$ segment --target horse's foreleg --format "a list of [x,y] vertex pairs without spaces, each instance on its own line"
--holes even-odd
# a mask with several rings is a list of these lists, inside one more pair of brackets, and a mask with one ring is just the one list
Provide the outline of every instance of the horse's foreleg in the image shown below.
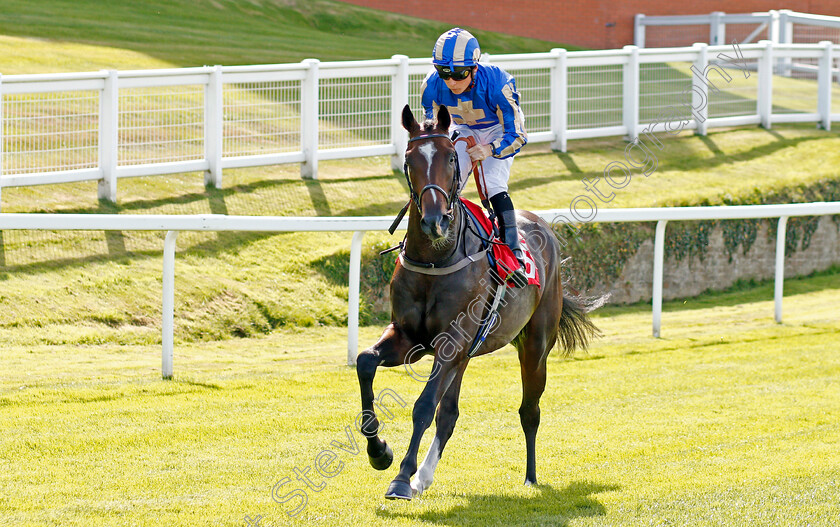
[[420,466],[415,477],[411,482],[411,487],[414,494],[419,495],[430,487],[433,482],[434,473],[443,451],[454,430],[455,425],[459,415],[459,408],[458,403],[463,375],[468,363],[468,359],[461,363],[451,384],[444,394],[437,411],[436,422],[436,434],[427,454]]
[[409,446],[400,467],[399,473],[391,483],[385,495],[389,499],[412,499],[413,493],[410,484],[410,479],[417,469],[417,455],[422,437],[434,418],[435,411],[443,395],[454,379],[458,371],[457,365],[452,362],[441,361],[436,356],[432,371],[435,372],[427,382],[420,396],[415,403],[412,416],[413,420],[413,431]]
[[385,441],[380,439],[378,435],[380,424],[374,410],[374,399],[373,382],[377,367],[381,365],[390,367],[403,364],[411,348],[411,343],[395,325],[391,324],[386,329],[379,341],[370,348],[360,353],[357,358],[357,374],[360,386],[362,409],[362,417],[360,429],[367,440],[367,451],[371,465],[378,470],[385,470],[393,463],[393,453]]

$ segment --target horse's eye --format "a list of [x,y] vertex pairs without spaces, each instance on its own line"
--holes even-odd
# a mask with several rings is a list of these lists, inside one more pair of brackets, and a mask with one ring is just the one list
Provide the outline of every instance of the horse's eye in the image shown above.
[[454,164],[455,162],[455,156],[454,154],[450,154],[449,157],[449,164]]

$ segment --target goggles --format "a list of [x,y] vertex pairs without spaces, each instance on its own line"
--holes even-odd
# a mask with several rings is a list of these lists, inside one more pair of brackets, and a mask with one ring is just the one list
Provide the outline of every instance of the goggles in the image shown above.
[[470,74],[472,67],[466,66],[458,66],[454,67],[438,65],[435,65],[438,75],[444,80],[452,79],[456,81],[460,81],[466,79]]

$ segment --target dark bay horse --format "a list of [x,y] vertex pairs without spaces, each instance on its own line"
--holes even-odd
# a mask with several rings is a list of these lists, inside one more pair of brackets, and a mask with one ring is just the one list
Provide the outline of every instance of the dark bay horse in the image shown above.
[[[463,375],[470,359],[467,353],[481,325],[489,315],[492,296],[502,281],[491,270],[478,235],[467,228],[468,220],[458,200],[459,186],[455,148],[447,133],[452,120],[445,106],[441,106],[436,120],[418,124],[408,106],[402,112],[402,124],[409,133],[406,167],[411,196],[408,231],[402,252],[391,282],[392,321],[376,344],[358,355],[357,366],[364,420],[360,428],[367,441],[367,451],[372,466],[382,471],[390,466],[394,455],[386,442],[378,437],[379,423],[374,408],[373,382],[377,366],[391,367],[409,365],[426,355],[434,355],[433,367],[413,408],[413,431],[407,452],[384,497],[409,499],[430,487],[435,469],[459,415],[458,403]],[[517,210],[517,225],[528,244],[542,284],[518,289],[509,288],[499,307],[494,327],[475,356],[492,352],[512,342],[518,350],[523,388],[520,417],[526,440],[527,459],[525,485],[536,483],[535,441],[540,419],[539,401],[546,385],[546,359],[558,339],[566,353],[585,346],[599,332],[586,313],[601,304],[596,300],[584,300],[563,295],[560,246],[548,224],[530,212]],[[436,412],[436,435],[418,472],[417,456],[423,434],[431,424]]]

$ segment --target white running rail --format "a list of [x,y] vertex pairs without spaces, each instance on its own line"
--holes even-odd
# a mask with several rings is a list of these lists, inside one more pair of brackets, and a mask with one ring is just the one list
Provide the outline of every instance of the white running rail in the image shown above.
[[[348,307],[348,337],[347,360],[349,365],[354,364],[358,351],[359,273],[363,235],[367,231],[386,231],[394,219],[390,217],[341,217],[325,218],[232,216],[220,215],[122,215],[71,214],[0,214],[0,230],[24,229],[30,230],[167,231],[164,245],[162,290],[162,374],[165,379],[173,376],[174,324],[174,283],[176,239],[178,231],[338,232],[355,232],[352,239]],[[653,282],[653,336],[660,337],[665,225],[670,221],[713,220],[756,218],[780,218],[776,249],[775,288],[775,320],[781,323],[784,274],[785,227],[788,217],[840,214],[840,201],[798,204],[667,208],[600,209],[593,222],[657,222],[655,238],[655,256]],[[555,225],[568,216],[569,210],[554,209],[536,213],[546,221]],[[404,220],[399,228],[405,229],[408,221]]]
[[[387,60],[324,62],[310,59],[294,64],[0,76],[0,188],[97,180],[99,198],[116,201],[118,179],[179,173],[204,172],[206,184],[221,188],[225,169],[298,162],[303,177],[316,178],[319,161],[369,156],[391,156],[393,168],[401,170],[407,137],[400,124],[401,108],[407,104],[420,113],[420,88],[431,61],[396,55]],[[516,76],[531,143],[550,143],[555,150],[567,151],[568,140],[622,135],[632,140],[663,121],[663,115],[686,120],[683,129],[702,134],[715,127],[813,121],[826,129],[840,119],[840,96],[832,97],[832,76],[840,46],[827,41],[808,44],[774,43],[768,40],[753,44],[649,49],[632,46],[611,50],[568,52],[562,48],[543,53],[483,56],[482,60],[498,64]],[[774,81],[774,74],[787,74],[793,61],[807,61],[808,78]]]

